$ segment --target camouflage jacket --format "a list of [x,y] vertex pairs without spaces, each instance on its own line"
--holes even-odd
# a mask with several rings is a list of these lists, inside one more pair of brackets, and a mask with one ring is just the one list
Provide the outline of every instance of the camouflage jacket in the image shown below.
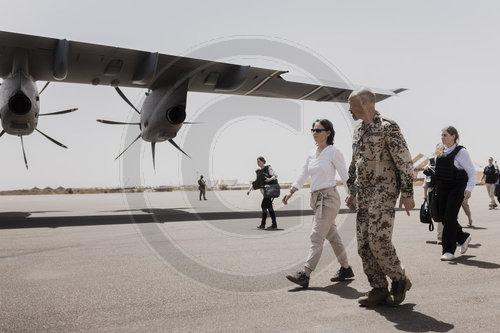
[[355,130],[353,136],[353,154],[351,163],[349,167],[349,178],[347,182],[351,195],[356,195],[359,188],[374,186],[377,184],[382,184],[394,186],[397,191],[401,190],[403,197],[408,198],[413,197],[413,165],[407,145],[398,125],[393,121],[383,117],[376,110],[374,120],[369,124],[361,123]]

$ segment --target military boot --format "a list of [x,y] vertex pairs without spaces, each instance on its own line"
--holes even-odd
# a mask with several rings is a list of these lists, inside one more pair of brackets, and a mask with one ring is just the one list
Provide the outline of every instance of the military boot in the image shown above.
[[362,297],[358,299],[358,303],[362,306],[367,307],[372,307],[386,302],[387,298],[390,296],[389,292],[387,288],[373,288],[368,294],[367,296]]
[[410,289],[412,285],[408,277],[406,275],[403,280],[397,281],[392,281],[390,295],[388,296],[386,301],[388,305],[393,306],[397,306],[403,302],[405,298],[406,291],[410,290]]

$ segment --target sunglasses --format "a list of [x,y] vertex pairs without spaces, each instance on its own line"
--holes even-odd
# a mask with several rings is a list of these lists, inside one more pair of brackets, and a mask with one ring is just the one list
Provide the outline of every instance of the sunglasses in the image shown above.
[[315,128],[311,129],[311,133],[316,133],[314,132],[319,133],[320,133],[324,131],[329,131],[326,129],[313,129]]

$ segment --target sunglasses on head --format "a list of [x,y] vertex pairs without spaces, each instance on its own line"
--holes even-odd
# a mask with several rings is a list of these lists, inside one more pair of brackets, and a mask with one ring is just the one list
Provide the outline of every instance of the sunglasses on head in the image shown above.
[[317,132],[315,133],[320,133],[324,131],[329,131],[326,129],[313,129],[315,128],[311,129],[311,133]]

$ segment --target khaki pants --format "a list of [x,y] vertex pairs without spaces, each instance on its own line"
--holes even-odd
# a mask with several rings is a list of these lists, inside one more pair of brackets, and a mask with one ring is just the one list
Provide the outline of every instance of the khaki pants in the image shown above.
[[336,187],[329,187],[311,193],[310,205],[315,214],[310,238],[311,243],[307,260],[305,266],[313,271],[316,267],[322,254],[323,246],[325,238],[329,241],[340,265],[347,262],[347,258],[345,250],[335,224],[335,220],[340,208],[340,197]]
[[495,198],[494,196],[495,184],[492,184],[486,183],[486,189],[488,194],[490,198],[490,206],[496,206]]

